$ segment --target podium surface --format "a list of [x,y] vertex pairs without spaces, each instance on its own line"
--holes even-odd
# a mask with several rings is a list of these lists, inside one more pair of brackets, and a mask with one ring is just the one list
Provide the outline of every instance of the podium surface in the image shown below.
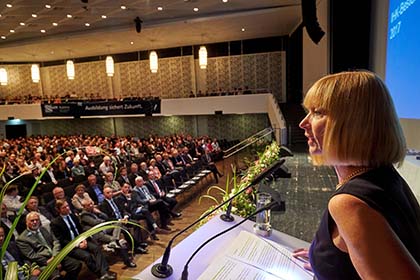
[[[234,215],[235,219],[233,222],[225,222],[220,219],[220,215],[216,215],[210,220],[176,246],[172,248],[169,263],[173,269],[173,274],[169,277],[164,279],[180,280],[184,266],[189,258],[198,247],[211,237],[243,220],[243,218]],[[234,239],[238,236],[241,231],[253,232],[253,228],[254,222],[250,221],[246,221],[238,227],[215,239],[205,246],[194,258],[189,265],[189,279],[197,279],[204,271],[215,259],[221,252],[229,246]],[[309,243],[273,229],[271,236],[266,238],[293,250],[297,248],[309,248]],[[155,262],[140,273],[132,277],[132,279],[152,280],[161,279],[152,275],[151,269],[154,264],[161,262],[162,257]]]

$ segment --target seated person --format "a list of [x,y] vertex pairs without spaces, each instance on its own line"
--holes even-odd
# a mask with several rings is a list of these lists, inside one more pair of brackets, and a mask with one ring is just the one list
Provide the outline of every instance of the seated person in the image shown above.
[[111,172],[107,172],[108,173],[105,173],[104,189],[106,185],[107,186],[111,188],[112,188],[113,191],[115,195],[119,194],[120,192],[121,186],[119,182],[115,180],[114,179],[114,174]]
[[[26,224],[27,228],[21,233],[16,242],[19,249],[23,257],[29,261],[34,262],[43,270],[53,259],[60,251],[61,249],[60,243],[52,233],[41,226],[40,220],[40,216],[38,212],[29,212],[26,216]],[[59,270],[62,269],[66,271],[65,278],[71,280],[76,279],[81,269],[81,262],[68,256],[66,256],[62,261],[57,269],[53,274],[59,276]]]
[[[38,197],[34,196],[31,196],[25,208],[25,210],[24,215],[26,212],[26,214],[33,211],[38,213],[40,217],[41,226],[50,231],[50,225],[51,221],[54,217],[51,214],[45,207],[41,206],[39,206],[39,201]],[[26,224],[25,215],[24,217],[23,215],[19,221],[20,224],[23,220],[23,223],[25,223],[25,227],[23,228],[26,228]]]
[[201,159],[203,164],[204,169],[205,168],[208,168],[213,174],[215,178],[216,183],[218,183],[218,176],[220,177],[224,176],[218,171],[217,167],[212,159],[208,149],[204,149],[205,152]]
[[[7,249],[6,249],[4,257],[1,261],[0,269],[2,270],[2,275],[5,275],[7,271],[9,263],[14,262],[18,262],[18,280],[26,280],[28,274],[30,279],[37,279],[37,278],[41,272],[39,268],[36,264],[32,265],[24,262],[20,252],[15,242],[11,240],[8,245]],[[3,247],[3,243],[6,236],[4,228],[0,226],[0,246]]]
[[158,199],[151,194],[145,183],[143,178],[139,176],[135,180],[135,186],[133,190],[131,198],[132,200],[132,206],[133,212],[137,212],[136,208],[137,209],[141,209],[145,206],[150,212],[157,211],[159,212],[160,224],[160,228],[170,231],[171,230],[168,225],[170,218],[170,211],[167,205],[160,199]]
[[94,201],[95,205],[97,205],[101,204],[104,199],[103,190],[103,186],[97,183],[97,177],[93,174],[92,174],[88,176],[88,182],[86,191],[87,191],[91,199]]
[[162,233],[162,230],[158,226],[155,220],[148,209],[144,207],[132,209],[131,196],[131,187],[128,183],[124,183],[121,189],[121,194],[115,197],[116,204],[122,207],[123,211],[130,213],[130,220],[137,221],[145,219],[152,240],[159,240],[155,233]]
[[19,193],[17,185],[12,184],[7,187],[7,188],[2,202],[6,205],[8,209],[8,213],[7,213],[9,216],[16,215],[20,208],[23,204],[21,200],[21,196],[17,193]]
[[91,199],[89,195],[86,191],[86,189],[84,185],[82,184],[78,184],[75,189],[75,193],[72,198],[72,203],[75,208],[80,212],[84,209],[82,204],[83,200],[87,199]]
[[[126,220],[130,217],[130,213],[125,210],[122,206],[117,204],[113,198],[114,194],[110,187],[105,187],[104,190],[105,199],[99,206],[100,210],[107,215],[108,219],[106,220],[122,220],[120,221]],[[148,244],[141,241],[141,234],[137,234],[138,227],[134,229],[135,233],[134,235],[135,247],[135,252],[140,253],[147,253],[146,248]],[[125,238],[128,239],[128,237]]]
[[[67,201],[63,199],[56,200],[56,208],[59,215],[52,220],[51,225],[52,232],[60,242],[61,247],[64,247],[84,231],[78,219],[74,214],[70,212],[70,207]],[[109,266],[103,254],[98,246],[92,241],[85,239],[78,244],[68,255],[85,263],[90,271],[97,275],[102,280],[112,280],[116,278],[108,272]]]
[[54,197],[54,199],[47,203],[46,206],[47,210],[55,217],[59,216],[59,213],[57,212],[56,203],[57,200],[66,200],[70,208],[71,213],[78,214],[79,211],[73,206],[71,199],[66,196],[65,195],[64,189],[60,187],[55,187],[52,192]]
[[165,203],[170,211],[170,215],[175,218],[177,218],[181,216],[183,214],[176,212],[173,210],[177,203],[177,201],[175,198],[167,197],[166,194],[167,194],[165,190],[160,186],[158,181],[155,178],[154,172],[149,172],[148,177],[149,180],[146,183],[147,188],[148,186],[149,191],[154,197],[158,199],[162,199]]
[[[117,249],[118,253],[122,258],[126,267],[136,267],[136,264],[129,258],[127,246],[127,242],[124,238],[120,240],[121,228],[115,228],[113,229],[101,231],[92,236],[93,239],[101,244],[107,244],[107,248]],[[93,201],[89,198],[82,200],[83,210],[80,214],[80,219],[82,227],[85,231],[95,226],[108,220],[108,216],[99,210],[94,207]]]

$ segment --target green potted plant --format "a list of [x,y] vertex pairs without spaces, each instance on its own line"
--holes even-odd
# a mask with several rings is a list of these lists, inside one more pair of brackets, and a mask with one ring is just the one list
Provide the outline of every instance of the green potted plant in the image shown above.
[[[258,154],[258,159],[253,161],[248,161],[248,167],[244,173],[238,178],[236,167],[232,165],[232,179],[227,176],[226,185],[224,189],[218,186],[212,186],[208,189],[206,194],[202,195],[199,199],[199,204],[202,199],[209,199],[214,201],[216,205],[210,207],[202,216],[206,215],[218,205],[232,197],[245,188],[251,183],[254,178],[263,172],[263,170],[269,166],[279,158],[280,147],[275,141],[265,146],[264,151]],[[257,190],[256,186],[252,186],[243,193],[237,196],[232,202],[232,208],[231,213],[244,217],[248,216],[256,210],[254,202]],[[215,196],[210,193],[216,189],[222,197],[220,202]],[[227,205],[225,205],[218,210],[218,212],[222,212],[226,211]]]

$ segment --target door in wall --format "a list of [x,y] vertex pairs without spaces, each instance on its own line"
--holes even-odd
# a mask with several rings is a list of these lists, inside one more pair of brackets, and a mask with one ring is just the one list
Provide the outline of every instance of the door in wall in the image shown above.
[[5,126],[6,134],[6,139],[15,139],[21,137],[26,137],[27,135],[27,131],[26,124],[18,124],[16,125],[7,125]]

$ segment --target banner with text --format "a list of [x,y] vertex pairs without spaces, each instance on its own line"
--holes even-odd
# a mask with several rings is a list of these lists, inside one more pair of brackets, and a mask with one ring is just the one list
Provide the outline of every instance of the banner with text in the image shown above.
[[161,112],[161,104],[160,100],[131,100],[129,101],[113,101],[91,102],[79,102],[60,104],[41,104],[43,117],[59,117],[68,116],[72,117],[91,116],[121,115],[137,115],[141,114],[150,115]]

